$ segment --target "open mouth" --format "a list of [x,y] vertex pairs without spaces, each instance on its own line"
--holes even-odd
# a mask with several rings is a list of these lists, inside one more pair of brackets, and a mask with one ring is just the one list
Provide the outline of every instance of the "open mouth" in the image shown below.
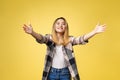
[[63,30],[63,28],[62,28],[58,28],[56,29]]

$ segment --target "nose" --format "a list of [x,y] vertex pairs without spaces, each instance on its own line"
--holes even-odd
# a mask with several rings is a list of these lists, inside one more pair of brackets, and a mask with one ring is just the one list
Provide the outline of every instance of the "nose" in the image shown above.
[[60,27],[64,26],[62,25],[61,23]]

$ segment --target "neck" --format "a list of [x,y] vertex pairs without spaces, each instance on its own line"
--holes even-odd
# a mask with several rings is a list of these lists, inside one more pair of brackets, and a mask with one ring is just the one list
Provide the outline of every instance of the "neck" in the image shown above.
[[59,33],[57,33],[57,35],[58,39],[62,39],[63,38],[63,34]]

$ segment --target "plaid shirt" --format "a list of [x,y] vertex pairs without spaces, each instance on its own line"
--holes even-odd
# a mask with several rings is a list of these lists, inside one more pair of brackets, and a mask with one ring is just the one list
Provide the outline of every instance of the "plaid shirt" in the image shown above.
[[[83,36],[75,37],[71,36],[70,39],[70,43],[69,43],[65,46],[62,47],[62,49],[64,56],[66,62],[71,75],[72,76],[74,80],[80,80],[79,73],[78,72],[76,63],[74,55],[73,47],[74,45],[83,44],[87,43],[89,41],[84,41],[84,34]],[[36,41],[42,44],[44,44],[42,43],[46,44],[47,48],[47,50],[45,58],[45,62],[44,67],[42,80],[48,80],[47,77],[48,79],[49,72],[52,65],[52,61],[55,53],[56,53],[56,50],[55,43],[52,41],[51,36],[50,34],[46,34],[45,36],[41,35],[42,36],[42,40],[36,39]]]

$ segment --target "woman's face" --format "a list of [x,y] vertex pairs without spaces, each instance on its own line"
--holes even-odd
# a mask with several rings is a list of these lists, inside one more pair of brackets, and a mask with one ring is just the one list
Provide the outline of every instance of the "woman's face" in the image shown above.
[[62,19],[58,19],[55,24],[54,27],[55,25],[55,31],[58,33],[64,33],[66,28],[66,24],[64,20]]

